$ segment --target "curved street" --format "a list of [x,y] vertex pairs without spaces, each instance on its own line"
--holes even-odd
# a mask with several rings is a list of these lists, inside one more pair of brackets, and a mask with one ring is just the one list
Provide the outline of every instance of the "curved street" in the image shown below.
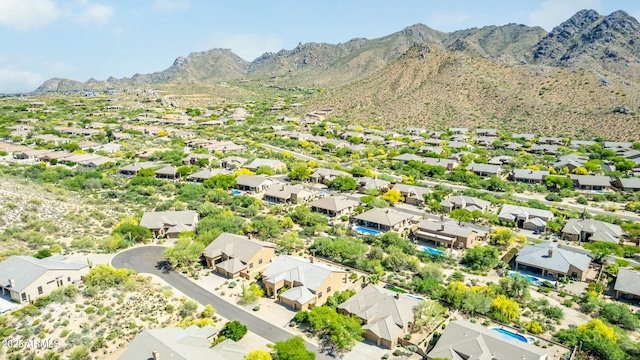
[[[203,305],[211,304],[219,315],[230,320],[236,320],[244,324],[251,332],[271,342],[283,341],[296,335],[274,325],[236,306],[194,283],[175,271],[161,270],[158,265],[166,262],[162,254],[166,248],[161,246],[146,246],[127,250],[116,255],[111,262],[112,266],[119,268],[128,268],[133,269],[139,273],[144,273],[156,275],[181,292]],[[319,352],[319,348],[315,345],[305,341],[306,348],[316,353],[316,359],[329,359],[325,355]]]

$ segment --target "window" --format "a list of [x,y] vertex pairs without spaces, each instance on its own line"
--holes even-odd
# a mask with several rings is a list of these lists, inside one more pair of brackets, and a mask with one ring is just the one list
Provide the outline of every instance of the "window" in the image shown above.
[[254,264],[252,263],[250,263],[249,266],[250,269],[253,268]]
[[68,277],[68,282],[71,282],[71,277]]
[[322,298],[323,294],[324,293],[320,292],[318,294],[318,298]]
[[27,295],[26,293],[22,293],[21,296],[22,301],[26,301],[27,299]]
[[43,290],[42,286],[38,286],[37,289],[39,295],[42,294],[43,294]]
[[327,288],[326,292],[329,293],[331,292],[331,286],[327,287]]
[[260,258],[258,261],[258,264],[262,264],[263,262],[262,258],[261,260]]

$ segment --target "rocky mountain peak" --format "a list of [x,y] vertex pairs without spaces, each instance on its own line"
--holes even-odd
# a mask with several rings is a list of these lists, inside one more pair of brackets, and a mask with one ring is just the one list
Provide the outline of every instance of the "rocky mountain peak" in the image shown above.
[[175,67],[183,67],[185,66],[187,62],[187,58],[183,57],[177,57],[174,62],[173,65]]

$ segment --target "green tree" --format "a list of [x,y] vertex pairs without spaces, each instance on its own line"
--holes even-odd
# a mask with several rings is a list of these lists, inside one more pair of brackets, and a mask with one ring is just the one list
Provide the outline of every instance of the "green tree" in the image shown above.
[[343,303],[347,300],[352,296],[355,295],[355,291],[348,289],[347,290],[341,291],[337,291],[332,295],[327,298],[326,303],[325,305],[331,308],[336,309],[339,305]]
[[224,336],[225,338],[230,339],[234,341],[239,341],[248,331],[246,326],[242,324],[238,321],[231,321],[226,323],[220,331],[220,336]]
[[264,350],[260,349],[256,349],[256,350],[251,351],[246,355],[245,360],[272,360],[270,353]]
[[252,282],[250,285],[245,287],[243,286],[241,298],[241,302],[244,304],[251,304],[255,303],[258,299],[262,297],[264,293],[263,289],[255,282]]
[[469,291],[464,294],[461,307],[468,313],[472,316],[476,314],[480,314],[485,315],[491,310],[492,300],[490,296],[484,292],[477,292]]
[[298,181],[302,181],[307,179],[311,174],[311,172],[306,163],[296,163],[291,169],[288,174],[287,174],[290,179]]
[[485,271],[494,267],[498,264],[499,260],[499,253],[497,249],[493,247],[489,246],[481,246],[468,249],[465,255],[462,260],[462,263],[468,266],[473,270],[480,271]]
[[274,171],[272,167],[265,165],[261,166],[256,169],[256,175],[265,175],[270,176],[274,175]]
[[341,350],[350,350],[357,342],[363,340],[362,335],[363,331],[358,318],[337,313],[336,310],[327,306],[313,307],[308,316],[308,321],[313,329],[322,336],[328,336],[332,344]]
[[450,212],[449,217],[453,219],[458,221],[459,225],[463,222],[469,222],[473,218],[471,212],[465,209],[455,209]]
[[61,355],[53,351],[49,351],[45,353],[43,357],[43,360],[62,360],[62,359]]
[[521,275],[517,273],[512,277],[504,277],[500,279],[499,283],[502,288],[507,296],[511,298],[522,299],[526,299],[529,297],[530,283],[528,279]]
[[87,286],[92,286],[100,289],[119,288],[128,284],[131,280],[131,275],[135,274],[135,271],[128,269],[117,269],[110,265],[102,264],[97,264],[85,275],[85,282]]
[[607,303],[601,308],[599,316],[611,324],[618,325],[627,330],[631,330],[632,331],[638,328],[639,322],[638,318],[632,314],[626,306],[622,304],[614,303]]
[[203,318],[212,318],[215,316],[216,310],[209,304],[207,304],[202,312],[200,317]]
[[416,332],[426,328],[428,325],[437,323],[441,320],[445,313],[445,308],[437,302],[428,300],[421,300],[416,306],[414,310],[414,319],[413,323],[412,332]]
[[87,360],[91,357],[89,357],[90,352],[86,345],[81,345],[77,347],[71,352],[69,359],[72,360]]
[[153,235],[150,230],[137,224],[137,223],[124,222],[119,224],[113,229],[112,234],[120,234],[123,238],[132,242],[140,242],[152,238]]
[[515,234],[510,229],[504,228],[498,228],[491,234],[491,242],[490,240],[491,245],[506,246],[510,246],[515,239]]
[[354,178],[350,176],[346,175],[340,175],[328,183],[327,184],[328,187],[342,191],[348,191],[357,189],[357,184]]
[[202,243],[194,241],[191,238],[183,237],[177,240],[176,244],[172,247],[167,248],[164,252],[164,257],[170,262],[172,267],[177,268],[187,266],[198,261],[203,252],[205,247]]
[[218,174],[204,181],[203,184],[206,188],[215,189],[222,189],[224,190],[232,188],[236,185],[236,179],[233,175],[223,174]]
[[198,303],[192,300],[184,300],[181,305],[180,308],[180,315],[182,318],[186,318],[192,316],[197,309],[198,307]]
[[276,242],[276,244],[278,247],[279,251],[285,253],[289,254],[304,249],[304,241],[298,237],[298,232],[288,232],[280,237]]
[[254,233],[259,237],[263,239],[269,239],[274,238],[281,234],[283,229],[281,224],[278,219],[271,215],[258,215],[252,219],[251,223],[251,227]]
[[300,336],[296,336],[283,341],[276,341],[273,346],[275,358],[275,360],[315,360],[316,354],[313,352],[306,349],[303,338]]

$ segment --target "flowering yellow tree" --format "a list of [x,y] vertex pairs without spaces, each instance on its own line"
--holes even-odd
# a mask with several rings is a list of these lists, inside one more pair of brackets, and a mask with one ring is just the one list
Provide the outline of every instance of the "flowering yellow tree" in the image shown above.
[[515,301],[510,299],[504,295],[499,295],[493,300],[492,304],[492,308],[495,313],[499,319],[502,318],[509,321],[513,322],[518,320],[520,316],[520,307]]
[[397,203],[402,201],[405,199],[404,198],[400,192],[396,190],[391,189],[381,196],[382,199],[389,202],[393,203]]
[[614,342],[618,342],[619,338],[615,333],[614,328],[606,325],[602,320],[598,319],[593,319],[587,323],[579,325],[577,328],[577,332],[586,332],[592,330],[598,333],[604,337]]

